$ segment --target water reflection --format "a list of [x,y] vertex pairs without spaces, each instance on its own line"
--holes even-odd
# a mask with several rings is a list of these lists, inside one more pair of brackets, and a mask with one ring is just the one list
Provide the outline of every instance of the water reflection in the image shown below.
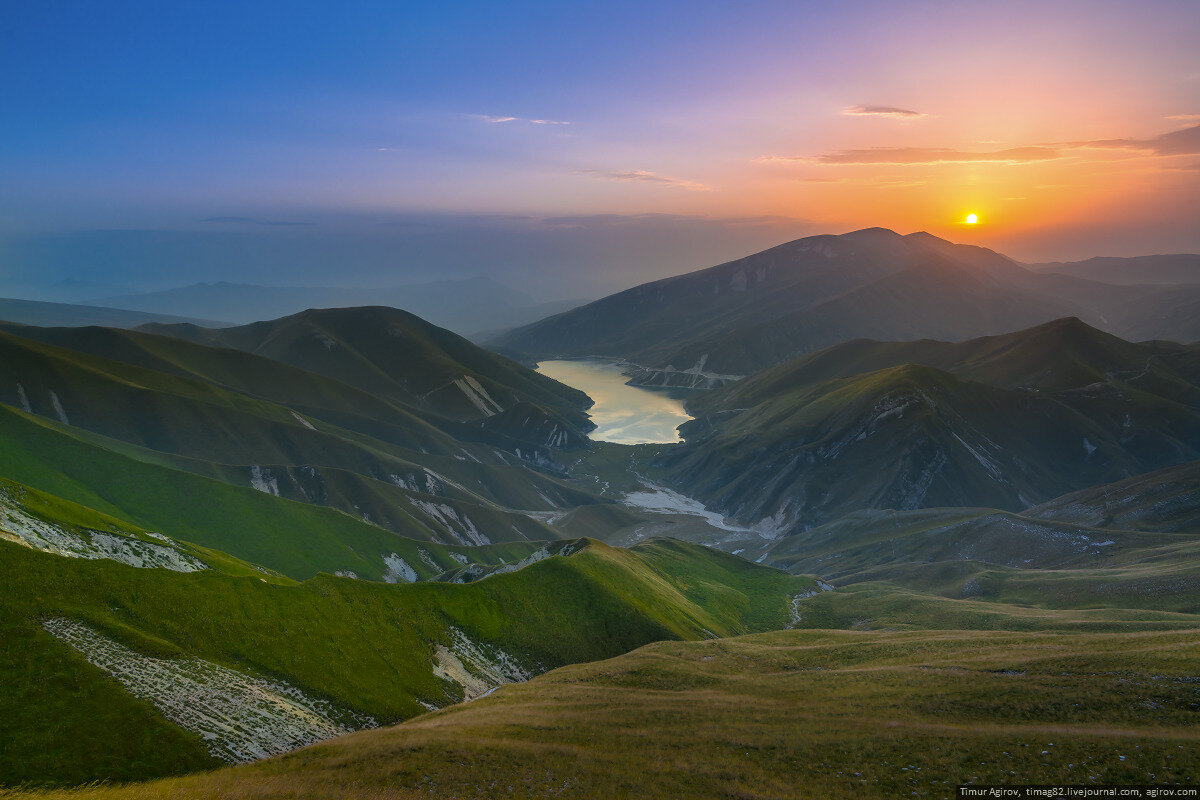
[[672,443],[681,441],[675,428],[692,417],[684,410],[680,392],[629,386],[624,383],[627,379],[615,363],[599,360],[553,360],[539,363],[537,371],[586,393],[596,402],[588,412],[597,429],[588,435],[593,439],[625,444],[654,443]]

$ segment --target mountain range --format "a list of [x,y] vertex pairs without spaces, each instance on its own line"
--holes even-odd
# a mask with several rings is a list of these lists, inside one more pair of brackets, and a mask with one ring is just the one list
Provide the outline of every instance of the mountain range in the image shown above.
[[1133,257],[1096,257],[1077,262],[1053,262],[1028,264],[1029,269],[1039,272],[1045,272],[1121,285],[1134,285],[1157,284],[1176,285],[1181,284],[1200,285],[1200,255],[1190,254],[1173,254]]
[[227,320],[232,323],[246,323],[277,318],[313,308],[383,305],[404,309],[437,325],[467,335],[498,331],[524,324],[578,305],[581,301],[539,301],[527,294],[484,276],[389,287],[350,288],[346,287],[269,286],[223,282],[196,284],[152,292],[101,297],[92,301],[99,305],[148,313]]
[[0,298],[0,319],[8,322],[41,326],[104,326],[122,328],[131,328],[150,323],[187,323],[204,326],[219,326],[227,323],[201,319],[105,307],[5,298]]
[[[939,788],[915,768],[972,781],[980,775],[1121,780],[1123,754],[1171,781],[1193,774],[1194,684],[1200,584],[1200,345],[1192,344],[1194,286],[1107,283],[1031,268],[984,249],[875,229],[791,243],[720,267],[643,286],[505,335],[489,350],[413,314],[384,306],[313,309],[225,328],[161,319],[132,327],[0,325],[0,787],[16,799],[99,780],[91,796],[488,796],[493,784],[542,796],[669,795],[790,797],[802,773],[830,797],[895,796]],[[545,355],[620,357],[632,383],[689,387],[681,444],[622,445],[596,440],[590,397],[527,366]]]
[[873,228],[837,236],[823,235],[796,240],[747,257],[696,272],[648,283],[517,329],[495,339],[491,344],[536,358],[609,357],[627,360],[633,378],[640,384],[711,387],[828,346],[860,338],[900,341],[927,338],[955,341],[1010,332],[1061,317],[1076,316],[1094,326],[1129,339],[1192,342],[1200,338],[1200,286],[1116,285],[1060,273],[1035,271],[987,248],[955,244],[923,232],[903,236],[887,229]]
[[955,343],[853,341],[792,360],[721,389],[699,394],[687,404],[695,419],[680,427],[686,443],[660,458],[669,481],[733,519],[776,535],[820,525],[856,509],[912,509],[942,506],[987,507],[1017,511],[1068,492],[1200,458],[1200,349],[1160,342],[1133,345],[1069,317],[1016,333]]

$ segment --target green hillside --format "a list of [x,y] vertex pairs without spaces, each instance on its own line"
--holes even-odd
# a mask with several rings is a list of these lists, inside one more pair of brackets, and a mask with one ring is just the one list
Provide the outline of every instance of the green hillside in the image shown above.
[[[0,386],[7,386],[3,400],[71,428],[63,433],[141,460],[310,503],[331,506],[405,535],[467,545],[515,539],[546,539],[556,535],[540,523],[506,509],[543,509],[592,503],[596,498],[565,485],[550,474],[560,470],[549,450],[524,435],[553,439],[551,430],[487,429],[414,411],[328,378],[258,356],[145,334],[107,329],[39,329],[16,326],[0,336]],[[554,444],[569,444],[560,434]]]
[[[203,670],[229,681],[283,681],[283,697],[312,697],[311,705],[334,723],[351,728],[406,718],[494,685],[569,663],[610,657],[651,641],[725,636],[780,627],[788,620],[788,597],[809,588],[813,582],[693,545],[653,540],[628,551],[581,539],[559,556],[528,560],[525,568],[466,584],[428,583],[387,585],[321,575],[299,584],[233,576],[209,569],[185,573],[58,556],[0,541],[0,569],[4,583],[1,712],[6,720],[0,758],[0,783],[74,783],[96,779],[126,780],[193,769],[215,763],[191,728],[196,712],[170,705],[178,690],[170,681],[129,693],[119,685],[121,660],[141,665],[148,675],[172,669]],[[103,649],[76,651],[62,642],[90,640]]]
[[146,326],[144,330],[211,345],[242,350],[331,377],[384,398],[459,420],[477,420],[491,416],[525,398],[583,431],[590,426],[581,410],[589,404],[587,396],[503,357],[487,351],[461,337],[400,310],[381,306],[343,309],[314,309],[276,320],[217,330],[188,326]]
[[[301,580],[321,572],[348,571],[365,578],[380,579],[389,570],[383,556],[396,552],[421,575],[434,575],[456,564],[447,554],[463,548],[413,540],[429,538],[430,532],[418,519],[411,520],[408,539],[343,512],[289,500],[247,487],[235,487],[221,481],[143,461],[99,444],[91,437],[79,437],[72,429],[0,404],[0,475],[175,539],[222,551]],[[417,550],[431,553],[437,567],[424,566]],[[515,541],[516,552],[527,553],[536,546]]]

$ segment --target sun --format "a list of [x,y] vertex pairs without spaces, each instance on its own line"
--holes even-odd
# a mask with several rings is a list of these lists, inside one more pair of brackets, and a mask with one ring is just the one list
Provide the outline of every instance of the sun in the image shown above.
[[977,224],[979,221],[979,216],[975,213],[969,213],[964,220],[966,224]]

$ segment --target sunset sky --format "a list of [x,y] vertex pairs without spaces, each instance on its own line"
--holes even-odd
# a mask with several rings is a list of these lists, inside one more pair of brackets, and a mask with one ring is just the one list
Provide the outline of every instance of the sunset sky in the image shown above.
[[210,279],[257,283],[400,282],[485,273],[542,286],[549,297],[601,291],[710,264],[800,236],[879,225],[983,244],[1028,261],[1200,250],[1200,4],[1194,0],[979,2],[749,2],[463,3],[343,2],[337,4],[64,2],[10,3],[0,20],[0,296],[62,278],[152,289]]

